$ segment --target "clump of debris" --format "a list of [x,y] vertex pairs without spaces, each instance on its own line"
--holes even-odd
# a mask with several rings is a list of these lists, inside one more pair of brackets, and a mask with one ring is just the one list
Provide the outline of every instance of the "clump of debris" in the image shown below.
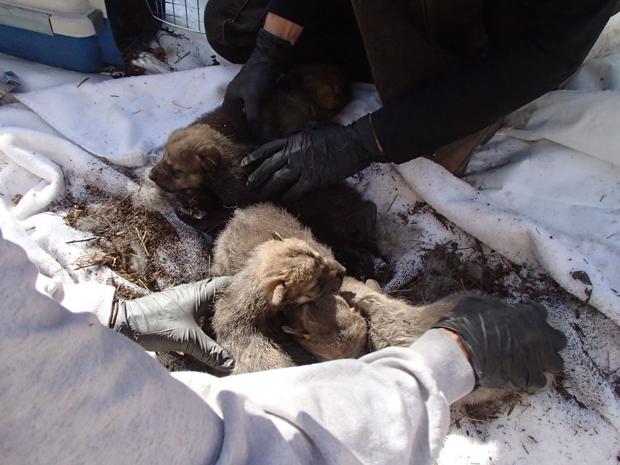
[[[94,201],[66,199],[64,205],[65,222],[72,228],[89,233],[92,237],[85,239],[90,245],[87,252],[76,262],[76,269],[100,266],[107,267],[126,280],[140,287],[146,292],[155,292],[173,286],[206,278],[210,275],[210,255],[207,241],[201,244],[194,242],[188,244],[162,214],[134,203],[131,196],[121,199],[101,199]],[[122,295],[127,299],[136,295]]]
[[556,295],[564,292],[552,280],[537,273],[535,274],[521,266],[513,263],[485,247],[478,241],[474,239],[474,246],[464,255],[456,242],[439,243],[423,252],[420,269],[408,285],[390,293],[396,297],[402,298],[414,304],[423,304],[430,303],[457,292],[473,290],[505,299],[525,301],[549,297],[550,292]]

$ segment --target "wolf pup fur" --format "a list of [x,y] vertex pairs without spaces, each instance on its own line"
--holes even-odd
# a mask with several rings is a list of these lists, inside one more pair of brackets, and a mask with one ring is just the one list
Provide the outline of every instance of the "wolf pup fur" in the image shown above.
[[301,238],[271,239],[257,246],[249,256],[245,264],[235,275],[232,281],[216,301],[212,323],[217,340],[236,360],[234,374],[291,366],[304,361],[303,350],[280,328],[283,309],[316,300],[323,296],[335,293],[340,286],[344,273],[343,268],[333,260],[327,260],[308,243]]

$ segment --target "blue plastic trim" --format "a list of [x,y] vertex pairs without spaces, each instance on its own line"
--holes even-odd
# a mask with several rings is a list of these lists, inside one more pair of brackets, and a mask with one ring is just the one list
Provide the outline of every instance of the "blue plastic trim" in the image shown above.
[[120,67],[124,67],[125,63],[119,50],[116,43],[110,23],[106,18],[105,23],[105,27],[99,35],[99,41],[102,51],[102,58],[104,63],[114,65]]
[[0,25],[0,52],[51,65],[87,73],[96,72],[105,64],[112,64],[118,66],[124,65],[121,55],[117,47],[109,24],[106,19],[104,30],[98,35],[82,38],[69,37],[57,34],[49,35],[26,30],[9,26]]

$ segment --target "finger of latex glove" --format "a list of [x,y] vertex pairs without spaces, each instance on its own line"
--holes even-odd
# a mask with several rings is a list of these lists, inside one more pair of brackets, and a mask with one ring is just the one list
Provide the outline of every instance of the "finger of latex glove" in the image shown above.
[[224,106],[236,101],[243,102],[243,107],[248,124],[253,134],[260,136],[261,121],[263,97],[274,87],[277,76],[276,73],[270,69],[268,64],[258,64],[252,65],[246,64],[228,86],[225,97]]
[[175,351],[186,353],[205,364],[223,373],[229,373],[234,367],[234,360],[230,354],[212,339],[203,332],[199,325],[195,324],[187,328],[178,328],[170,337],[176,346]]
[[[287,189],[282,189],[280,197],[281,201],[285,204],[292,202],[308,192],[309,192],[318,187],[307,177],[298,177],[294,183],[293,178],[295,177],[291,176],[291,180],[288,184],[290,187]],[[339,179],[334,180],[338,181]]]
[[197,324],[191,320],[177,321],[169,325],[159,325],[159,329],[146,332],[129,332],[125,329],[119,329],[120,332],[131,338],[148,351],[157,352],[181,352],[190,355],[210,367],[222,373],[229,373],[234,367],[234,360],[229,353],[203,332]]
[[204,280],[194,283],[185,284],[177,286],[133,300],[122,301],[128,316],[131,320],[132,329],[137,332],[145,333],[161,327],[175,321],[184,321],[186,317],[190,317],[193,321],[211,310],[214,302],[216,291],[227,286],[231,278],[227,277],[218,277]]
[[262,185],[278,171],[287,165],[288,161],[287,156],[282,149],[269,155],[262,157],[260,162],[248,178],[248,186],[255,188]]
[[126,335],[142,345],[146,350],[157,351],[176,351],[199,354],[203,359],[205,356],[200,354],[221,353],[221,356],[209,359],[212,366],[222,360],[227,361],[228,354],[211,340],[205,341],[206,336],[198,326],[196,321],[197,317],[207,315],[212,309],[216,291],[226,286],[231,279],[227,277],[219,277],[179,286],[134,300],[119,300],[117,316],[114,329]]
[[190,294],[194,294],[187,297],[191,300],[193,298],[195,302],[195,310],[194,314],[196,319],[203,317],[208,317],[212,315],[217,292],[226,288],[232,280],[232,277],[224,276],[205,279],[195,283],[189,284],[186,286],[190,286]]
[[295,171],[291,170],[289,166],[286,166],[279,170],[271,177],[269,182],[262,187],[259,192],[259,197],[264,200],[271,199],[278,199],[283,202],[285,202],[284,198],[291,188],[297,185],[296,183],[299,179],[299,174]]

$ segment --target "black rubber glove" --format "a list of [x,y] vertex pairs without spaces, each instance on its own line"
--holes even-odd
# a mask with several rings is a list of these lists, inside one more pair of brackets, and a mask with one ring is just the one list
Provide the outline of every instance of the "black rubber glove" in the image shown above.
[[292,200],[311,190],[340,181],[360,171],[374,161],[383,161],[372,127],[369,116],[365,116],[350,126],[333,126],[295,134],[287,138],[276,140],[263,145],[242,160],[241,165],[245,166],[255,163],[261,163],[253,171],[248,180],[248,185],[258,191],[259,198],[266,199],[278,198],[285,202]]
[[291,51],[293,47],[289,42],[270,33],[262,28],[258,34],[255,48],[251,55],[240,71],[227,87],[224,101],[227,103],[235,101],[243,101],[248,123],[253,134],[259,137],[262,126],[261,121],[261,105],[265,96],[275,85],[281,73],[286,69]]
[[508,304],[494,299],[472,296],[464,298],[455,308],[433,327],[448,329],[458,333],[463,344],[469,355],[476,377],[476,386],[487,388],[503,388],[519,390],[534,390],[542,388],[546,385],[545,373],[557,373],[563,369],[563,361],[558,352],[566,346],[566,338],[561,332],[551,327],[546,321],[547,313],[545,308],[538,304]]
[[216,291],[228,285],[231,278],[225,277],[218,277],[180,286],[132,300],[118,300],[116,320],[112,322],[113,329],[133,339],[149,351],[166,352],[178,351],[188,354],[218,371],[229,372],[234,368],[234,360],[226,351],[204,333],[197,323],[199,317],[210,316]]

